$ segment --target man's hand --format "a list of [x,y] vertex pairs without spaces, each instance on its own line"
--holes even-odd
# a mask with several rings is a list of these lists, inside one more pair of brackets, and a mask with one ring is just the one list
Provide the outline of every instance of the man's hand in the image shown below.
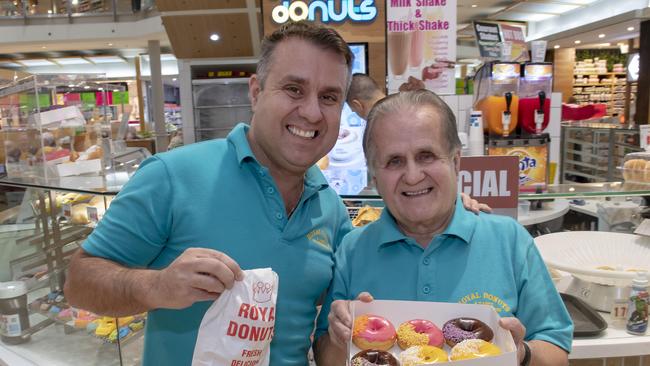
[[505,329],[510,331],[514,340],[515,345],[517,346],[518,364],[521,364],[524,358],[525,354],[524,344],[523,346],[526,329],[522,323],[518,319],[514,317],[507,317],[499,319],[499,325]]
[[[331,309],[328,316],[329,326],[328,331],[330,342],[341,349],[346,349],[348,341],[351,337],[353,322],[349,306],[351,301],[345,300],[337,300],[332,302]],[[357,300],[364,302],[371,302],[373,298],[368,292],[361,292],[357,298]]]
[[491,213],[492,211],[491,207],[485,204],[480,203],[465,193],[460,193],[461,197],[464,208],[477,214],[481,211],[488,213]]
[[225,289],[231,289],[235,281],[243,280],[244,274],[237,263],[225,254],[215,250],[204,248],[188,248],[167,267],[159,271],[148,297],[152,299],[151,308],[160,308],[180,309],[185,308],[199,301],[216,300]]

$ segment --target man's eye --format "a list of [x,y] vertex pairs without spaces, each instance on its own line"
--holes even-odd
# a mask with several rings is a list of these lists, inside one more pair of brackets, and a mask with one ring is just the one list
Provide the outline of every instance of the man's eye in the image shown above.
[[338,97],[334,95],[325,95],[321,97],[325,102],[330,104],[334,104],[338,102]]
[[419,162],[426,163],[430,163],[434,162],[438,159],[436,155],[432,153],[428,152],[423,152],[418,154],[417,159]]
[[295,96],[299,96],[303,94],[302,93],[301,89],[295,86],[288,86],[284,89],[286,90],[291,94]]
[[404,159],[395,157],[396,158],[392,158],[387,162],[386,167],[389,168],[398,168],[402,166],[403,164],[403,160]]

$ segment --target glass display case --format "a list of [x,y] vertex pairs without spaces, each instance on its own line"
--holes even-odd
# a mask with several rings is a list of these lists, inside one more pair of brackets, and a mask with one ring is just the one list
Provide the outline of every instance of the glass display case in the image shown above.
[[586,123],[564,123],[561,128],[561,154],[560,179],[563,184],[572,181],[582,183],[619,181],[623,178],[621,169],[626,154],[642,150],[639,146],[639,130],[630,126],[610,123]]

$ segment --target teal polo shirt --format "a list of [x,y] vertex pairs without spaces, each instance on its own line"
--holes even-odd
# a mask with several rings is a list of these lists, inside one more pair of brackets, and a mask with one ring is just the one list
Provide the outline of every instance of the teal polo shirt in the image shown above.
[[572,321],[528,232],[514,220],[505,216],[485,214],[476,215],[464,209],[459,196],[450,224],[442,234],[435,236],[426,249],[400,231],[392,215],[385,208],[379,220],[364,227],[356,229],[346,236],[337,252],[334,279],[318,323],[317,337],[327,331],[327,316],[332,299],[354,299],[363,291],[369,291],[375,299],[491,304],[501,317],[515,316],[526,326],[526,340],[545,340],[570,352],[573,329]]
[[[308,365],[307,356],[316,313],[316,303],[331,282],[334,263],[333,253],[341,239],[352,228],[345,207],[317,167],[310,168],[305,175],[304,192],[291,218],[286,217],[283,201],[268,170],[255,159],[246,138],[248,126],[240,124],[223,140],[214,140],[190,145],[157,155],[144,162],[112,203],[102,220],[82,246],[91,255],[106,258],[129,267],[160,269],[166,267],[188,247],[204,247],[224,252],[238,262],[242,269],[270,267],[278,274],[279,280],[274,337],[271,346],[271,366]],[[200,323],[211,302],[206,300],[181,310],[157,309],[149,312],[146,326],[144,356],[144,365],[190,365]]]

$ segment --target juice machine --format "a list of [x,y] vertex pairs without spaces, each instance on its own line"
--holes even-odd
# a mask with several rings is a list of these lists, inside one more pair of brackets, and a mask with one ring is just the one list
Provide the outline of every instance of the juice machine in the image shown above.
[[489,69],[489,73],[483,73],[484,77],[479,80],[480,86],[476,88],[477,93],[476,96],[475,109],[482,111],[484,127],[491,136],[493,135],[507,137],[516,129],[518,120],[518,111],[519,103],[518,90],[520,75],[520,64],[513,62],[494,62],[485,66]]
[[549,122],[550,112],[550,97],[552,90],[552,63],[525,63],[523,69],[523,76],[520,81],[519,90],[520,95],[518,113],[518,125],[523,133],[539,135],[547,126]]

